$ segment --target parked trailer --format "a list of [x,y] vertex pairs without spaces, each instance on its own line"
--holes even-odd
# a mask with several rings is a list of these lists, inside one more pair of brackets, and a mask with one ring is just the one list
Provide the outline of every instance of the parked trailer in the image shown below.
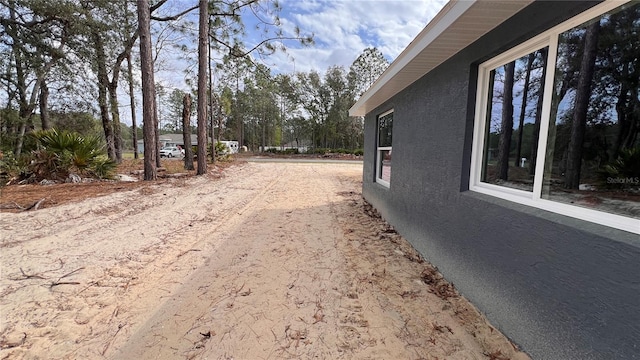
[[229,154],[237,154],[239,151],[239,142],[237,141],[218,141],[221,143],[225,145]]

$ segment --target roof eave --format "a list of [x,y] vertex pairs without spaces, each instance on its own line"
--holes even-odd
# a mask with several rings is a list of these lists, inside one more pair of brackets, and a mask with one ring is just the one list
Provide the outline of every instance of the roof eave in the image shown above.
[[534,0],[452,0],[437,14],[377,80],[359,99],[349,110],[350,116],[364,116],[450,58],[469,45],[530,4]]

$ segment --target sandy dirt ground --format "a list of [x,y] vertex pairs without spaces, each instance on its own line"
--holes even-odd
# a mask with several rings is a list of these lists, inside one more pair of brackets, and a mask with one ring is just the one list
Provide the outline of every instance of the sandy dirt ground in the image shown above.
[[0,214],[0,359],[495,359],[527,359],[436,271],[360,197],[362,165],[326,163],[249,163],[229,167],[213,176],[180,178],[129,188],[102,196],[31,211]]

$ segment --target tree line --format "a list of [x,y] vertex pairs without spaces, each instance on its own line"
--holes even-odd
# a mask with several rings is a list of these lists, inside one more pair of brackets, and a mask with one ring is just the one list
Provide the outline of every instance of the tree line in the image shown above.
[[[135,99],[141,94],[145,144],[157,144],[160,130],[177,132],[197,130],[199,140],[198,157],[199,173],[206,171],[207,140],[216,138],[234,139],[253,150],[294,143],[325,147],[356,148],[362,146],[362,119],[348,117],[348,109],[389,63],[376,48],[366,49],[348,70],[338,66],[332,67],[323,74],[316,71],[292,74],[276,74],[260,61],[277,51],[286,51],[286,41],[295,41],[307,46],[313,46],[313,39],[296,29],[292,34],[285,34],[279,20],[280,4],[271,0],[194,0],[192,6],[179,9],[169,7],[166,0],[64,0],[52,2],[45,0],[0,0],[0,104],[4,102],[0,120],[1,150],[16,157],[27,156],[33,145],[28,134],[34,130],[51,128],[70,114],[97,114],[107,155],[113,162],[120,163],[127,138],[134,148],[139,135]],[[162,66],[162,53],[171,50],[179,53],[185,65],[184,74],[189,90],[159,88],[153,76]],[[145,179],[153,179],[159,163],[156,146],[145,146]],[[244,21],[251,16],[263,38],[250,43]],[[131,108],[132,128],[122,126],[121,107]],[[196,113],[197,125],[183,123],[183,116],[191,117],[191,113]],[[120,104],[123,92],[129,96],[129,105]],[[186,95],[193,99],[186,110]]]

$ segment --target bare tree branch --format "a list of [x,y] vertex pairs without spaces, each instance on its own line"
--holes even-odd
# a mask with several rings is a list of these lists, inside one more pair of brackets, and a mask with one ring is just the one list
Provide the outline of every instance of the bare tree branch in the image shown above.
[[182,12],[175,15],[165,17],[161,17],[151,16],[151,20],[159,21],[163,22],[168,21],[173,21],[178,19],[188,13],[196,9],[198,9],[198,5],[192,7],[187,9]]

